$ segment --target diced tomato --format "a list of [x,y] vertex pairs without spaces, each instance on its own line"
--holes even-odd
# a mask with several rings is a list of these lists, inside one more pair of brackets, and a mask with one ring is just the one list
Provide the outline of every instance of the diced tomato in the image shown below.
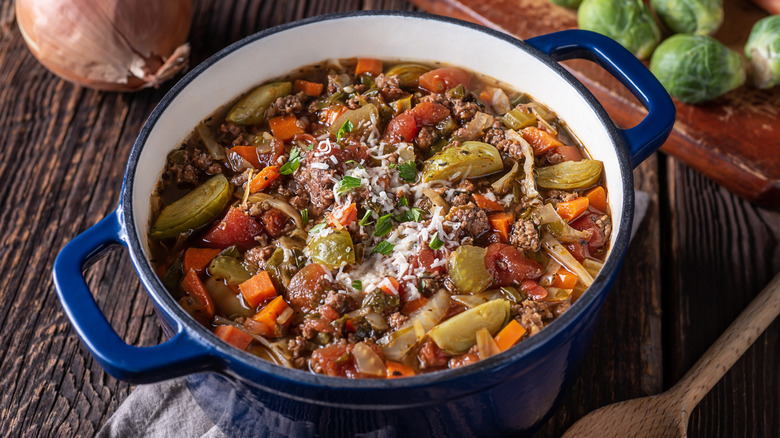
[[461,69],[449,67],[444,67],[427,72],[420,76],[419,81],[420,87],[433,93],[442,93],[449,89],[453,88],[460,84],[464,85],[468,90],[471,78],[469,74]]
[[225,248],[235,245],[241,250],[245,250],[250,248],[255,245],[254,237],[263,232],[263,227],[249,215],[235,207],[231,207],[223,219],[204,234],[202,238],[203,245],[213,248]]
[[312,310],[317,304],[317,298],[322,294],[325,277],[328,273],[326,268],[316,263],[312,263],[304,267],[294,275],[289,284],[286,297],[289,303],[296,307],[305,311]]
[[349,377],[357,375],[353,359],[349,353],[347,345],[343,344],[333,344],[317,349],[312,353],[311,360],[319,365],[327,376]]
[[261,215],[260,220],[267,233],[273,237],[279,237],[282,233],[285,227],[288,218],[279,210],[272,208],[267,210]]
[[607,237],[601,227],[596,224],[596,220],[602,216],[596,213],[589,213],[570,223],[572,227],[580,231],[587,230],[591,232],[591,235],[587,243],[588,250],[592,253],[607,243]]
[[399,142],[411,142],[417,134],[419,129],[414,117],[412,115],[405,112],[393,118],[388,124],[384,134],[384,140],[391,144],[395,144]]
[[552,149],[552,153],[562,155],[565,161],[581,161],[583,158],[581,152],[577,146],[571,146],[565,145],[563,146],[559,146]]
[[420,103],[408,111],[414,118],[417,125],[420,126],[433,126],[443,120],[450,115],[449,109],[443,105],[435,102],[425,101]]
[[415,272],[418,268],[423,267],[425,272],[433,274],[443,274],[445,270],[445,264],[434,267],[431,266],[444,256],[439,251],[435,251],[429,248],[422,248],[418,253],[411,256],[409,261],[410,265],[410,272]]
[[581,262],[585,259],[586,255],[586,246],[579,242],[574,242],[570,243],[565,243],[564,246],[572,255],[575,259]]
[[526,258],[514,247],[510,245],[502,243],[493,243],[487,247],[485,259],[485,264],[488,271],[492,276],[494,286],[499,287],[519,284],[525,280],[539,278],[543,272],[541,265],[534,260]]
[[524,280],[521,284],[521,290],[525,293],[527,297],[533,300],[542,300],[547,297],[548,291],[543,287],[539,285],[540,284],[533,280]]

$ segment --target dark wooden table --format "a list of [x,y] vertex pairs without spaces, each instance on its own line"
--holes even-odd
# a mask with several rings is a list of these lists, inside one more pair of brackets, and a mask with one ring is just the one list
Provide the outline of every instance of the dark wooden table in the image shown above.
[[[134,388],[107,375],[89,355],[70,326],[56,298],[51,276],[52,262],[63,245],[113,210],[116,206],[126,160],[134,140],[148,114],[169,87],[132,94],[101,93],[63,82],[42,68],[26,48],[15,24],[12,1],[4,0],[0,3],[0,273],[0,436],[92,436]],[[585,413],[609,403],[664,391],[676,382],[780,268],[780,214],[757,208],[738,198],[673,159],[659,153],[635,171],[636,187],[650,193],[650,208],[631,247],[618,280],[607,301],[595,340],[584,364],[581,377],[538,436],[558,436]],[[774,323],[690,416],[691,437],[780,437],[780,323]],[[193,63],[197,63],[228,44],[260,29],[312,15],[355,9],[413,9],[406,1],[198,0],[192,30]],[[89,269],[87,280],[112,325],[128,343],[153,346],[163,338],[149,300],[124,252],[115,251]]]

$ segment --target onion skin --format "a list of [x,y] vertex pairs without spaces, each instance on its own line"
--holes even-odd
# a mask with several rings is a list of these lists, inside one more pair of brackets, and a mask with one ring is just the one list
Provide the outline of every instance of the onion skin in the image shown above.
[[186,68],[189,56],[189,45],[185,43],[189,32],[192,14],[192,0],[17,0],[15,6],[18,25],[30,51],[47,69],[64,79],[91,88],[110,91],[136,91],[144,88],[157,86]]

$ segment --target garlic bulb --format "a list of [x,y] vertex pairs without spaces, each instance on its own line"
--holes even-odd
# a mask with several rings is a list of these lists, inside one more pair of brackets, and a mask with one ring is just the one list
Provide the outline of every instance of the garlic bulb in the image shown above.
[[189,56],[189,45],[185,43],[189,31],[192,12],[191,0],[16,0],[16,17],[22,34],[33,55],[48,69],[62,78],[92,88],[115,91],[132,91],[158,85],[186,68]]

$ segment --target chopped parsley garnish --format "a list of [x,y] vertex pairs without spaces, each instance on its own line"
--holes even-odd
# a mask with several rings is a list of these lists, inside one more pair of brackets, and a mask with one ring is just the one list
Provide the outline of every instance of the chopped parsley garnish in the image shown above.
[[434,250],[437,250],[441,248],[444,244],[444,242],[438,238],[438,232],[435,232],[429,244],[429,247]]
[[300,211],[300,212],[303,224],[305,225],[308,224],[309,221],[308,208],[306,208]]
[[380,254],[386,255],[390,254],[394,248],[394,245],[386,241],[382,241],[372,250],[371,254],[378,253],[382,253]]
[[353,288],[359,291],[362,291],[362,281],[358,280],[354,280],[351,285]]
[[409,206],[408,201],[405,196],[403,196],[399,199],[398,204],[398,206]]
[[382,216],[378,219],[375,230],[374,236],[379,237],[383,236],[389,233],[392,229],[392,214],[389,214]]
[[359,188],[361,185],[361,179],[353,176],[345,176],[340,182],[336,184],[335,191],[340,195],[345,193],[355,188]]
[[397,167],[397,164],[395,163],[391,163],[389,166],[390,169],[393,169]]
[[367,209],[364,215],[360,220],[358,223],[361,226],[366,226],[370,224],[371,215],[372,211]]
[[299,149],[296,146],[291,149],[290,155],[288,160],[285,164],[280,167],[279,173],[285,175],[289,175],[296,171],[299,167],[301,158]]
[[399,170],[399,174],[400,178],[407,182],[411,183],[415,182],[416,176],[416,163],[413,161],[405,163],[398,165]]
[[319,232],[326,226],[326,222],[324,218],[323,221],[313,227],[312,228],[308,233],[315,234]]
[[351,121],[350,120],[346,120],[342,125],[337,133],[336,140],[337,142],[341,140],[344,135],[351,132],[352,131],[354,127]]
[[425,211],[420,208],[416,207],[412,207],[412,208],[397,216],[396,219],[400,222],[411,222],[409,221],[419,222],[422,220],[422,216]]

